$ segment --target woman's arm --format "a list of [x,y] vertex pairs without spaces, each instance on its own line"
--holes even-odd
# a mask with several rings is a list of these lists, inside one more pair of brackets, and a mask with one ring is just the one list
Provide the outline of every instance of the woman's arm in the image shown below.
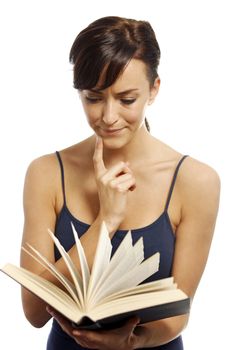
[[[176,239],[175,250],[172,274],[179,288],[183,290],[192,300],[201,278],[206,264],[213,235],[215,226],[219,203],[220,189],[220,181],[216,172],[210,167],[189,157],[184,163],[177,179],[176,188],[182,204],[181,211],[181,220],[176,231]],[[183,315],[153,322],[139,327],[136,333],[140,334],[138,347],[144,347],[157,346],[168,342],[177,337],[185,327],[188,321],[188,315]]]
[[[54,245],[46,230],[49,228],[54,232],[56,219],[56,195],[57,191],[60,187],[60,175],[57,161],[54,155],[42,157],[32,162],[28,169],[25,180],[24,193],[24,207],[25,219],[22,243],[22,247],[28,242],[39,251],[61,271],[68,279],[70,277],[63,259],[59,259],[55,264],[54,255]],[[42,327],[51,317],[46,310],[46,303],[24,288],[22,288],[22,300],[24,312],[26,317],[33,326],[38,327]],[[92,261],[96,247],[98,236],[100,230],[101,220],[99,215],[81,239],[81,240],[87,255],[87,259],[91,267]],[[23,251],[21,253],[21,266],[45,278],[63,289],[63,287],[56,278],[47,271]],[[72,247],[69,252],[72,259],[78,268],[80,267],[75,247]]]

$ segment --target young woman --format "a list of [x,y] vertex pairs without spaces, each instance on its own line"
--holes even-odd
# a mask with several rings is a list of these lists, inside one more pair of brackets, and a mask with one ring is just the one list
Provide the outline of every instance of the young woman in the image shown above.
[[[148,22],[116,17],[106,17],[97,20],[79,33],[71,48],[70,59],[74,66],[74,86],[78,91],[88,122],[94,133],[85,140],[59,152],[41,157],[31,163],[26,174],[24,196],[25,223],[22,243],[29,242],[57,266],[68,277],[65,266],[47,233],[48,226],[54,231],[67,251],[79,266],[73,245],[74,241],[70,224],[71,220],[79,233],[91,268],[101,222],[105,220],[115,250],[127,232],[132,229],[132,238],[134,242],[143,237],[146,257],[159,250],[161,256],[159,272],[153,275],[151,281],[173,275],[180,289],[193,298],[205,266],[213,234],[218,208],[220,185],[219,177],[211,167],[189,156],[184,156],[150,134],[148,123],[145,116],[147,106],[152,104],[159,90],[160,80],[157,72],[160,56],[160,50],[153,30]],[[181,333],[188,321],[188,315],[173,317],[137,326],[138,319],[131,319],[121,328],[108,331],[85,331],[75,330],[67,320],[23,288],[22,297],[24,311],[27,318],[35,327],[42,327],[53,315],[54,319],[47,346],[47,350],[76,350],[80,349],[123,350],[150,348],[168,350],[183,350]],[[58,284],[53,277],[29,257],[22,253],[21,262],[22,266]]]

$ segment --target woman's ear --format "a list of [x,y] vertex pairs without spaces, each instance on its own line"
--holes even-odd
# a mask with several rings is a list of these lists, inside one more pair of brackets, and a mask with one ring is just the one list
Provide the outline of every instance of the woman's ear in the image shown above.
[[161,81],[159,77],[157,77],[154,82],[154,84],[151,88],[150,91],[150,95],[148,103],[148,105],[150,105],[154,102],[155,98],[158,93],[160,86]]

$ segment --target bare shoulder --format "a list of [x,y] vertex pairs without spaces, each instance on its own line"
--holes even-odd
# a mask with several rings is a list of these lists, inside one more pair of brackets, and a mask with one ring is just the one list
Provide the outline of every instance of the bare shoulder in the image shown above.
[[184,187],[185,188],[185,184],[189,184],[192,183],[192,187],[195,187],[195,189],[200,188],[202,189],[205,188],[218,191],[220,187],[220,179],[219,175],[215,169],[209,165],[191,157],[187,157],[187,158],[182,166],[183,170],[182,172],[182,176],[180,177],[180,181]]
[[[187,220],[199,220],[198,218],[202,217],[210,221],[215,219],[217,214],[219,204],[220,192],[220,178],[218,172],[211,166],[201,161],[190,156],[189,156],[182,162],[176,181],[175,188],[177,203],[180,203],[180,222],[184,220],[184,218],[190,218]],[[162,151],[161,153],[165,159],[170,159],[171,161],[167,164],[172,164],[172,168],[174,169],[183,156],[183,155],[164,143],[159,142],[159,146]]]
[[29,165],[26,173],[26,177],[33,177],[38,178],[36,177],[41,177],[41,175],[49,180],[50,180],[54,177],[57,172],[58,167],[58,163],[57,158],[55,153],[51,153],[53,154],[49,154],[41,156],[31,161]]
[[57,161],[56,158],[57,158],[55,153],[50,153],[52,154],[46,154],[32,160],[28,167],[29,172],[30,171],[32,171],[37,170],[35,171],[42,170],[40,171],[48,170],[53,168]]
[[[50,193],[54,197],[62,195],[60,190],[61,186],[61,171],[59,163],[58,158],[55,152],[54,153],[48,154],[43,155],[35,159],[30,163],[26,172],[25,181],[25,186],[27,190],[27,186],[32,193],[34,192],[32,187],[38,187],[38,190],[43,190],[49,195]],[[77,174],[85,167],[86,163],[88,164],[88,147],[89,143],[88,140],[84,140],[84,141],[68,147],[59,151],[63,167],[65,166],[65,170],[66,174],[69,172],[71,167],[75,167],[75,170]]]
[[209,165],[191,157],[187,157],[183,164],[178,178],[177,185],[182,196],[185,207],[192,206],[194,209],[196,205],[200,209],[207,206],[214,211],[217,210],[218,205],[219,201],[220,191],[221,184],[219,175],[215,169]]
[[49,195],[53,195],[54,197],[55,190],[60,179],[59,164],[55,153],[51,154],[44,155],[33,160],[29,165],[26,172],[25,180],[24,193],[29,193],[34,194],[40,191],[44,191]]

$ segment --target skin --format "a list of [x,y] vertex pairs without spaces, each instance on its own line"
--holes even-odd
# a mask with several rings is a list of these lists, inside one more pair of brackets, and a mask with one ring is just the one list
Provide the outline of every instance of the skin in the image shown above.
[[[154,100],[159,90],[160,80],[156,79],[153,88],[149,84],[144,63],[133,58],[113,85],[101,92],[85,90],[79,93],[89,125],[94,130],[94,135],[79,143],[61,151],[65,172],[67,205],[72,215],[92,225],[81,239],[90,268],[91,267],[101,221],[105,220],[111,238],[117,229],[135,229],[149,225],[163,213],[168,191],[175,168],[182,155],[150,134],[146,129],[144,122],[146,109]],[[213,235],[219,202],[220,180],[214,169],[189,156],[180,168],[168,210],[168,214],[176,240],[172,273],[178,285],[192,300],[196,291],[205,267]],[[22,288],[22,298],[25,316],[36,327],[42,327],[51,316],[55,317],[62,327],[78,344],[91,349],[111,350],[116,348],[125,350],[162,345],[177,337],[187,324],[189,315],[174,317],[137,326],[139,319],[132,319],[123,327],[117,330],[93,332],[73,329],[68,321],[54,310],[46,307],[45,303]],[[63,205],[63,198],[61,188],[60,170],[55,154],[50,154],[34,160],[29,167],[25,178],[24,199],[25,222],[22,244],[28,242],[54,263],[53,245],[47,233],[48,227],[54,230],[56,219]],[[22,252],[21,265],[59,285],[49,273]],[[107,128],[123,128],[119,134],[109,135],[103,131]],[[69,278],[62,259],[54,264]],[[79,263],[72,247],[68,253],[79,268]],[[130,89],[135,90],[122,94],[122,92]]]

